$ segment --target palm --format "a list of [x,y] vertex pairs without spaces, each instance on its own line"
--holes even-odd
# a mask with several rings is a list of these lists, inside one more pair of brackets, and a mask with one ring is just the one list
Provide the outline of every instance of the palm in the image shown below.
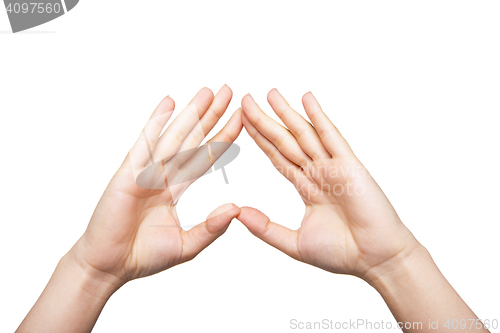
[[370,268],[380,264],[404,250],[411,241],[412,236],[402,223],[391,205],[376,183],[354,155],[345,141],[323,112],[311,94],[306,94],[303,101],[307,113],[315,127],[308,123],[290,107],[277,91],[273,89],[268,96],[268,100],[276,113],[288,127],[289,131],[264,114],[251,98],[246,97],[242,102],[244,113],[243,121],[248,133],[268,156],[279,171],[294,184],[306,205],[306,212],[300,228],[295,232],[269,221],[261,212],[248,208],[243,208],[239,218],[254,234],[293,257],[332,272],[353,274],[362,277]]
[[124,237],[114,245],[108,245],[117,248],[116,244],[127,244],[122,256],[124,260],[122,264],[128,277],[140,277],[147,276],[164,270],[181,262],[182,246],[182,229],[175,210],[174,197],[170,189],[152,190],[139,188],[135,183],[127,184],[133,178],[127,177],[122,182],[126,185],[124,189],[119,188],[113,191],[114,201],[123,208],[115,220],[123,226],[128,226],[127,230],[124,229]]

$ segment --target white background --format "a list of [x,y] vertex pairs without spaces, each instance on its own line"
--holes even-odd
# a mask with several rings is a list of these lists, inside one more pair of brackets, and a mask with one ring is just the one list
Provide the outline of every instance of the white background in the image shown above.
[[[102,193],[160,99],[170,93],[180,110],[203,85],[216,92],[225,82],[235,91],[229,110],[215,130],[219,130],[249,91],[268,113],[266,93],[275,86],[302,115],[301,96],[310,89],[390,199],[405,224],[430,251],[445,276],[480,318],[500,319],[498,275],[500,176],[499,141],[500,81],[500,3],[496,1],[249,1],[82,1],[70,13],[25,33],[11,34],[6,12],[0,9],[0,149],[1,153],[0,332],[14,331],[39,296],[59,260],[82,234]],[[94,332],[257,332],[289,332],[290,318],[306,321],[362,319],[392,321],[392,315],[375,289],[355,277],[335,275],[291,259],[255,238],[236,220],[226,234],[192,261],[159,274],[128,283],[110,299],[96,325]],[[305,207],[293,187],[275,169],[244,131],[236,143],[242,148],[239,157],[226,168],[230,185],[225,185],[220,171],[198,180],[179,201],[179,215],[184,226],[200,222],[216,207],[227,202],[257,207],[278,223],[294,228],[299,227]]]

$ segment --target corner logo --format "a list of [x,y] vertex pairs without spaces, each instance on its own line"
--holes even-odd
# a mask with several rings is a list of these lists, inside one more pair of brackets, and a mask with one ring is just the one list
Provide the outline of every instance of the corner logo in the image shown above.
[[60,0],[44,1],[22,0],[4,0],[4,2],[11,26],[13,32],[15,33],[35,27],[55,19],[63,15],[73,9],[80,0]]

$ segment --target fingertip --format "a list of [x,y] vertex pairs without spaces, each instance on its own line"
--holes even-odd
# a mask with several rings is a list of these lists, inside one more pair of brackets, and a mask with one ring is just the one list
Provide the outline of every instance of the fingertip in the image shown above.
[[212,90],[209,88],[205,86],[205,88],[204,86],[201,90],[200,88],[200,92],[204,92],[213,94]]
[[171,96],[169,95],[165,96],[160,103],[161,106],[167,111],[172,111],[175,107],[175,102]]
[[240,208],[234,204],[228,203],[220,206],[208,215],[206,223],[207,221],[206,229],[211,233],[217,233],[224,229],[228,227],[231,222],[240,212]]
[[273,99],[273,95],[277,94],[276,93],[280,94],[278,90],[276,89],[278,88],[274,88],[272,89],[268,92],[267,97],[268,102],[270,102],[271,99]]
[[230,140],[235,141],[239,135],[243,127],[243,125],[241,115],[238,111],[238,110],[233,113],[233,114],[226,125],[223,130],[226,133]]
[[207,87],[203,87],[198,93],[201,97],[209,98],[213,99],[214,98],[214,94],[212,90],[211,89]]
[[248,103],[252,101],[253,101],[253,100],[252,96],[248,93],[242,98],[242,104],[244,103]]
[[169,118],[175,108],[175,104],[174,100],[169,96],[171,95],[168,95],[162,99],[156,108],[151,115],[150,118],[151,119],[162,116],[162,117],[167,116],[165,117]]
[[242,221],[243,223],[242,219],[245,221],[249,221],[254,218],[256,217],[260,217],[260,215],[266,215],[259,211],[259,210],[252,207],[245,206],[240,208],[240,212],[238,216],[237,215],[238,220]]
[[240,125],[243,126],[243,119],[242,115],[243,115],[241,106],[233,113],[233,114],[231,118],[234,118],[238,120]]
[[265,231],[267,225],[270,219],[263,213],[257,209],[250,207],[242,207],[239,215],[235,217],[253,234],[260,237]]
[[242,108],[240,107],[236,109],[232,116],[233,117],[240,118],[241,120],[242,116]]
[[233,203],[230,203],[226,205],[230,205],[230,210],[229,208],[228,212],[235,213],[235,216],[239,214],[241,209],[240,207]]
[[232,215],[234,214],[234,216],[238,215],[240,211],[239,207],[232,203],[228,203],[223,205],[222,205],[217,208],[211,213],[209,215],[207,219],[211,219],[218,216],[225,215],[225,214]]
[[228,90],[232,96],[232,92],[233,93],[231,88],[226,84],[224,84],[221,88],[220,90]]
[[315,98],[312,92],[310,91],[306,93],[305,93],[302,98],[303,105],[304,104],[305,104],[311,101],[314,101],[315,99]]
[[239,207],[235,204],[231,204],[232,206],[231,213],[232,211],[233,215],[232,219],[236,218],[236,216],[238,216],[241,212],[241,208]]
[[218,98],[226,101],[224,102],[227,103],[226,107],[227,109],[227,106],[231,100],[233,96],[233,92],[231,88],[226,84],[224,84],[219,90],[214,98],[214,100]]
[[243,97],[241,104],[242,109],[243,113],[247,115],[247,116],[251,116],[252,113],[256,113],[258,114],[259,107],[253,98],[248,94]]

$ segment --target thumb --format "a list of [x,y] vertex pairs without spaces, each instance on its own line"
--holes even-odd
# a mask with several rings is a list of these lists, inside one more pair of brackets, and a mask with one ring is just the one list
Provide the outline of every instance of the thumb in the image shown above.
[[194,227],[188,231],[184,231],[182,235],[183,242],[182,249],[181,262],[189,261],[198,255],[198,254],[226,231],[230,223],[240,212],[240,208],[233,204],[224,204],[216,209],[208,216],[206,221]]
[[258,210],[250,207],[242,207],[237,219],[244,224],[251,233],[265,242],[283,252],[293,258],[301,261],[300,255],[297,244],[298,238],[298,231],[289,229],[281,225],[271,222],[267,216]]

